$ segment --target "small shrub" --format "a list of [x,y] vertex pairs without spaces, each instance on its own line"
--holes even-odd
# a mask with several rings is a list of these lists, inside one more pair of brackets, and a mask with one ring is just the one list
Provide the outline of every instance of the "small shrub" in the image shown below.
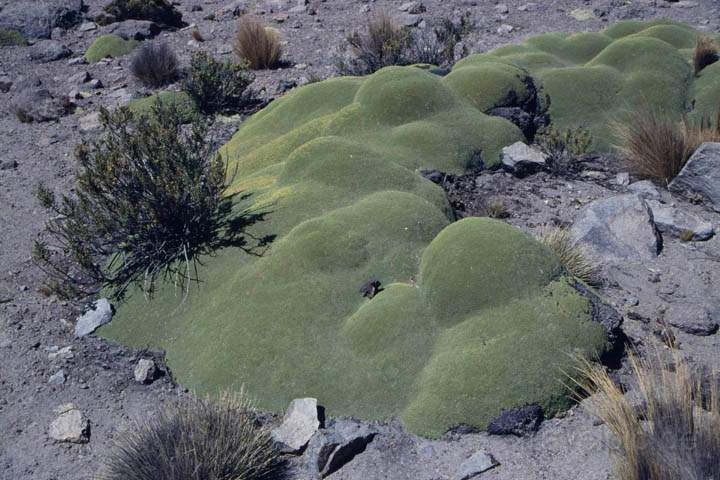
[[684,242],[688,242],[692,241],[695,237],[695,233],[693,230],[689,229],[685,229],[680,232],[679,236],[680,240]]
[[33,258],[48,273],[49,283],[59,295],[68,298],[94,293],[98,285],[106,286],[116,298],[121,298],[130,284],[138,284],[146,294],[152,293],[157,276],[169,277],[179,286],[192,279],[190,272],[198,255],[212,250],[222,239],[218,234],[231,205],[231,199],[223,195],[227,186],[226,164],[207,139],[209,126],[198,119],[186,129],[176,107],[158,102],[149,115],[134,115],[127,107],[111,112],[101,109],[101,120],[106,133],[100,140],[79,145],[76,154],[80,167],[74,197],[63,196],[59,201],[47,187],[39,185],[38,198],[52,218],[46,225],[51,244],[41,239],[34,244]]
[[23,46],[27,45],[27,41],[22,34],[14,30],[9,29],[0,27],[0,47],[17,46]]
[[282,478],[284,467],[275,449],[269,429],[259,424],[256,412],[241,392],[238,396],[225,394],[215,401],[208,398],[203,400],[185,400],[155,416],[131,423],[127,430],[122,431],[100,473],[100,480],[266,480]]
[[146,97],[132,100],[126,105],[135,116],[152,114],[154,108],[158,101],[168,106],[173,106],[177,111],[180,123],[187,124],[192,123],[195,118],[199,113],[196,105],[192,98],[185,92],[167,91],[163,91]]
[[597,284],[597,269],[588,259],[583,249],[574,239],[568,229],[564,228],[546,228],[541,234],[540,241],[559,258],[561,263],[568,272],[576,278],[590,285]]
[[560,174],[569,172],[573,170],[579,157],[588,153],[592,142],[592,139],[589,131],[582,127],[572,128],[561,130],[550,127],[540,130],[535,137],[535,142],[540,149],[548,156],[548,165],[551,171],[556,174]]
[[171,27],[181,27],[185,25],[182,19],[182,15],[171,3],[166,0],[114,0],[104,7],[105,11],[119,21],[132,19],[137,20],[147,20]]
[[630,363],[642,406],[642,416],[601,366],[581,361],[574,382],[591,395],[589,401],[593,412],[607,425],[620,444],[614,451],[617,477],[622,480],[703,480],[715,478],[720,470],[720,384],[716,377],[709,381],[694,373],[686,361],[676,354],[672,365],[668,365],[658,353],[640,359],[636,354],[630,354]]
[[455,45],[473,28],[468,15],[462,16],[458,24],[446,18],[430,31],[413,31],[398,25],[386,12],[368,21],[365,33],[355,32],[346,38],[352,55],[350,60],[340,62],[339,67],[342,73],[353,75],[367,75],[387,66],[396,65],[429,64],[440,66],[447,66],[453,63]]
[[244,65],[223,62],[216,60],[206,52],[198,52],[192,55],[189,75],[183,84],[183,88],[196,103],[200,111],[207,114],[219,112],[224,113],[235,113],[253,103],[252,96],[248,89],[254,78]]
[[705,119],[693,124],[686,118],[675,120],[651,108],[641,108],[630,113],[624,122],[613,124],[612,129],[618,142],[617,149],[623,156],[631,173],[667,185],[682,169],[692,154],[703,142],[720,142],[720,118],[713,122]]
[[246,16],[240,20],[239,28],[235,39],[234,50],[235,54],[242,60],[247,63],[251,69],[265,69],[272,68],[278,65],[282,52],[279,32],[272,28],[264,25],[254,17]]
[[718,55],[719,51],[718,45],[713,39],[706,36],[698,36],[693,55],[694,72],[696,76],[706,67],[718,61],[719,57]]
[[116,35],[111,34],[101,36],[96,39],[87,50],[84,56],[85,60],[89,63],[94,63],[108,57],[116,58],[129,54],[139,43],[134,40],[126,40]]
[[503,219],[509,217],[509,213],[507,207],[501,198],[494,198],[484,203],[484,209],[487,216],[491,218],[498,219]]
[[161,43],[148,43],[143,45],[134,56],[131,63],[131,70],[134,76],[147,86],[157,88],[173,82],[178,76],[178,61],[177,57],[173,51],[165,42]]

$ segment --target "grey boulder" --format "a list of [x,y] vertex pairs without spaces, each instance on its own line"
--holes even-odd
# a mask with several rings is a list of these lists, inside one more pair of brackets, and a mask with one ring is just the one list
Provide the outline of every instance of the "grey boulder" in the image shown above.
[[53,30],[58,27],[65,29],[71,28],[82,20],[83,0],[22,0],[16,2],[12,2],[0,11],[0,27],[18,31],[26,38],[50,38]]
[[55,61],[66,58],[72,55],[72,51],[65,45],[55,40],[42,40],[31,47],[29,55],[32,60],[38,61],[44,63]]
[[324,430],[320,430],[311,438],[306,451],[306,455],[309,473],[314,478],[324,478],[339,470],[356,456],[364,451],[367,446],[379,432],[373,427],[351,419],[335,419]]
[[311,398],[302,398],[293,400],[283,418],[281,425],[271,432],[273,438],[280,448],[281,452],[286,453],[295,453],[299,452],[304,448],[321,425],[321,416],[318,407],[317,399]]
[[501,159],[503,168],[508,171],[519,177],[523,177],[541,170],[545,167],[547,160],[547,155],[538,150],[533,148],[522,142],[517,142],[502,149]]
[[460,465],[458,472],[453,479],[458,480],[469,480],[477,477],[481,474],[497,466],[498,462],[489,454],[482,450],[476,452]]
[[665,319],[667,323],[687,334],[698,336],[707,336],[715,334],[720,326],[720,307],[716,306],[704,305],[699,302],[693,302],[691,303],[685,303],[671,304],[665,314]]
[[106,298],[101,298],[93,304],[93,308],[89,310],[81,316],[79,317],[75,326],[75,335],[78,337],[82,337],[88,335],[96,330],[97,328],[110,322],[112,318],[113,314],[112,306]]
[[489,424],[487,430],[490,435],[508,435],[523,436],[529,433],[537,431],[544,419],[544,413],[542,407],[538,405],[526,405],[528,406],[519,407],[508,410],[504,410],[495,418]]
[[143,20],[127,20],[118,23],[114,23],[103,29],[102,33],[111,33],[119,36],[127,40],[135,40],[139,41],[153,38],[159,34],[162,28],[157,24],[151,21]]
[[699,196],[708,207],[720,213],[720,143],[704,143],[695,151],[679,174],[668,186],[670,191],[691,198]]
[[57,97],[48,90],[44,88],[30,88],[20,92],[17,96],[13,107],[16,114],[21,121],[26,122],[43,122],[56,120],[68,113],[69,107],[67,100],[61,97]]
[[648,200],[650,199],[655,200],[660,200],[662,196],[661,193],[655,184],[648,180],[643,180],[641,181],[635,182],[629,185],[628,188],[629,191],[636,194],[642,198]]
[[645,201],[635,194],[625,194],[594,201],[581,210],[570,231],[577,243],[585,248],[587,255],[598,263],[607,262],[639,261],[650,260],[657,256],[660,246],[660,241],[654,224],[652,211]]
[[675,207],[652,200],[647,201],[652,211],[655,224],[658,230],[662,233],[678,237],[688,234],[687,240],[698,241],[702,241],[710,239],[715,233],[714,228],[711,223],[707,222],[692,214]]

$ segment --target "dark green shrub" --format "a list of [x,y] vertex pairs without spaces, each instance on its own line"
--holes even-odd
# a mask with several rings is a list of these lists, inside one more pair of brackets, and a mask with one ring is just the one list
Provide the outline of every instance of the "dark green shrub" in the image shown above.
[[187,285],[198,255],[211,250],[220,242],[219,232],[231,207],[231,199],[223,195],[226,188],[226,164],[208,140],[208,125],[198,119],[186,128],[176,107],[158,102],[149,115],[135,115],[127,107],[111,112],[101,109],[101,120],[106,132],[100,140],[79,145],[76,152],[80,166],[75,195],[57,200],[50,190],[41,185],[37,196],[52,218],[47,225],[49,242],[41,240],[35,243],[33,257],[49,276],[51,289],[66,297],[88,294],[100,285],[110,288],[116,298],[122,297],[129,284],[138,284],[146,294],[150,294],[159,275],[173,279],[177,285]]
[[158,415],[132,423],[129,429],[121,433],[99,476],[101,480],[264,480],[283,478],[285,468],[278,456],[269,430],[259,424],[255,411],[242,394],[235,395],[223,395],[218,401],[206,400],[184,400],[178,405],[167,409]]
[[21,33],[17,32],[17,31],[5,28],[0,28],[0,47],[13,46],[23,46],[27,44],[26,40]]
[[187,92],[197,105],[200,111],[207,114],[218,113],[237,113],[254,103],[252,95],[247,88],[255,78],[244,65],[218,61],[206,52],[198,52],[193,54],[190,65],[189,77],[183,82],[183,90]]
[[147,86],[157,88],[172,82],[178,77],[178,59],[174,52],[165,42],[161,43],[148,43],[143,45],[134,56],[131,63],[131,70],[134,76]]
[[181,27],[185,26],[180,12],[176,10],[172,4],[166,0],[114,0],[104,7],[105,12],[112,16],[118,21],[131,19],[140,20],[147,20],[171,27]]
[[562,130],[548,127],[538,131],[535,137],[535,142],[538,146],[548,157],[548,164],[551,171],[557,174],[569,173],[575,168],[577,159],[589,152],[592,142],[592,138],[589,131],[583,127],[571,128]]

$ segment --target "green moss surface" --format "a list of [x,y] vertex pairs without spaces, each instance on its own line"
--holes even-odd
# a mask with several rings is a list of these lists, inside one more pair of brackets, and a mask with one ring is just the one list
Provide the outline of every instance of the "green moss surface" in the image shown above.
[[[231,246],[201,260],[200,285],[192,285],[186,302],[172,285],[162,285],[151,302],[133,294],[101,334],[129,344],[165,348],[170,366],[181,383],[202,393],[245,386],[265,409],[283,410],[294,397],[316,396],[332,415],[352,415],[372,420],[399,415],[412,431],[433,437],[460,423],[484,427],[503,409],[539,402],[550,414],[568,405],[560,371],[570,369],[570,353],[599,354],[607,347],[603,327],[591,321],[590,306],[569,284],[557,259],[544,246],[503,222],[476,218],[454,222],[444,191],[417,172],[428,167],[459,174],[479,163],[497,164],[501,148],[524,138],[509,121],[484,114],[489,108],[530,103],[537,88],[540,103],[560,126],[586,126],[594,135],[596,149],[609,147],[608,121],[642,98],[677,114],[694,98],[709,102],[718,98],[718,70],[712,65],[694,80],[688,61],[696,33],[682,25],[626,23],[599,33],[550,34],[463,60],[444,78],[417,67],[390,67],[364,78],[336,78],[298,88],[251,117],[222,149],[237,172],[231,191],[253,194],[236,202],[236,210],[267,211],[266,219],[247,228],[249,247],[255,237],[276,236],[269,248],[253,256]],[[385,289],[370,301],[358,291],[370,279],[379,279]]]
[[90,46],[86,51],[84,57],[88,63],[94,63],[107,57],[117,58],[129,54],[139,43],[134,40],[126,40],[116,35],[110,34],[98,37]]

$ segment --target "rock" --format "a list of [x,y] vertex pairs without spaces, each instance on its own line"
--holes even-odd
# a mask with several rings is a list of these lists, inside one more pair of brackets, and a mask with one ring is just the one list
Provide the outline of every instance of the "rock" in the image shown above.
[[48,383],[50,384],[57,385],[61,385],[65,384],[66,380],[66,376],[64,370],[59,370],[59,371],[49,377]]
[[491,455],[482,450],[476,452],[460,465],[458,472],[453,478],[457,480],[469,480],[474,478],[484,472],[496,467],[498,463]]
[[71,28],[82,20],[82,10],[83,4],[82,0],[23,0],[10,3],[0,11],[0,27],[18,31],[26,38],[50,38],[53,30],[57,27],[66,29]]
[[134,377],[136,382],[143,384],[147,384],[151,383],[155,378],[157,373],[157,369],[156,365],[154,361],[150,359],[140,359],[136,365],[134,369]]
[[447,176],[445,173],[435,169],[424,169],[419,171],[420,175],[434,183],[440,185],[444,181]]
[[12,170],[18,167],[18,165],[17,161],[13,160],[4,160],[0,161],[0,170]]
[[11,88],[13,84],[13,81],[7,76],[0,76],[0,92],[7,93]]
[[360,289],[362,296],[366,298],[371,299],[383,290],[381,286],[381,281],[374,279],[367,281]]
[[629,173],[625,172],[621,172],[616,175],[615,183],[618,184],[616,185],[626,186],[630,184],[630,178]]
[[644,199],[634,194],[625,194],[593,201],[581,210],[570,231],[574,239],[585,248],[587,255],[597,263],[652,260],[658,255],[660,243],[653,220],[652,212]]
[[493,8],[500,14],[507,14],[509,13],[509,9],[508,5],[504,4],[498,4]]
[[126,40],[135,40],[140,41],[153,38],[159,34],[162,28],[157,24],[151,21],[143,20],[126,20],[121,22],[112,24],[105,29],[103,29],[103,33],[111,33],[119,36]]
[[541,170],[545,167],[547,159],[545,154],[529,146],[522,142],[517,142],[502,149],[501,159],[503,168],[518,177],[523,177]]
[[654,200],[660,200],[662,197],[661,193],[657,187],[650,180],[644,180],[633,183],[628,186],[628,190],[633,193],[634,193],[647,200],[651,199]]
[[647,204],[651,207],[655,224],[657,228],[660,232],[680,238],[686,241],[704,241],[710,239],[715,233],[714,228],[711,224],[690,213],[669,205],[663,204],[655,200],[647,200]]
[[68,113],[69,107],[66,99],[55,97],[49,90],[42,88],[30,88],[19,93],[14,104],[14,109],[19,119],[24,122],[41,122],[57,120]]
[[77,443],[87,443],[89,440],[90,428],[89,423],[80,410],[79,410],[72,404],[66,404],[55,409],[55,413],[59,416],[50,424],[49,433],[50,438],[58,442]]
[[51,362],[59,359],[62,360],[68,360],[74,358],[74,355],[72,351],[72,346],[65,346],[67,347],[60,348],[56,347],[48,353],[48,358]]
[[414,1],[410,1],[402,4],[397,10],[411,14],[418,14],[426,12],[426,7],[420,2]]
[[526,137],[530,136],[534,129],[533,117],[526,111],[519,107],[498,107],[490,110],[487,114],[493,116],[504,118],[517,126],[523,133]]
[[395,20],[399,26],[404,27],[417,27],[423,20],[422,15],[413,14],[407,13],[403,13],[396,16]]
[[578,8],[571,11],[569,14],[571,17],[579,21],[586,21],[591,20],[596,18],[594,12],[589,9]]
[[68,83],[72,85],[80,85],[88,82],[93,79],[90,73],[86,71],[76,73],[68,78]]
[[84,116],[79,119],[79,127],[81,132],[89,132],[97,130],[101,128],[100,114],[99,112],[95,112]]
[[97,328],[110,322],[112,318],[113,314],[112,306],[106,298],[102,298],[93,303],[93,308],[79,317],[75,326],[75,335],[78,337],[82,337],[94,332]]
[[95,22],[84,22],[78,27],[78,31],[83,32],[85,32],[95,30],[99,27],[98,26]]
[[720,213],[720,143],[704,143],[695,151],[679,174],[668,186],[670,191],[692,199],[696,197],[702,198],[705,205]]
[[529,405],[508,410],[504,410],[494,419],[488,425],[487,432],[492,435],[511,435],[522,436],[537,431],[544,419],[544,413],[542,408],[538,405]]
[[55,40],[42,40],[31,47],[29,55],[31,59],[37,61],[45,63],[59,60],[71,56],[72,52],[67,46]]
[[502,24],[502,25],[496,29],[497,34],[502,35],[507,35],[513,32],[515,28],[511,25],[507,24]]
[[103,88],[103,84],[102,84],[101,80],[97,79],[93,79],[88,82],[88,86],[91,88],[96,89]]
[[665,313],[665,321],[674,327],[688,334],[698,336],[708,336],[716,333],[720,325],[720,307],[698,304],[698,302],[684,303],[671,304]]
[[284,453],[296,453],[302,450],[306,446],[321,424],[322,411],[318,406],[317,399],[313,398],[293,399],[284,417],[280,426],[272,431],[272,438],[280,445],[280,450]]
[[310,441],[305,454],[307,459],[309,469],[311,474],[323,478],[339,470],[356,456],[364,451],[366,447],[378,433],[377,429],[362,423],[348,419],[336,419],[323,430],[317,432]]

